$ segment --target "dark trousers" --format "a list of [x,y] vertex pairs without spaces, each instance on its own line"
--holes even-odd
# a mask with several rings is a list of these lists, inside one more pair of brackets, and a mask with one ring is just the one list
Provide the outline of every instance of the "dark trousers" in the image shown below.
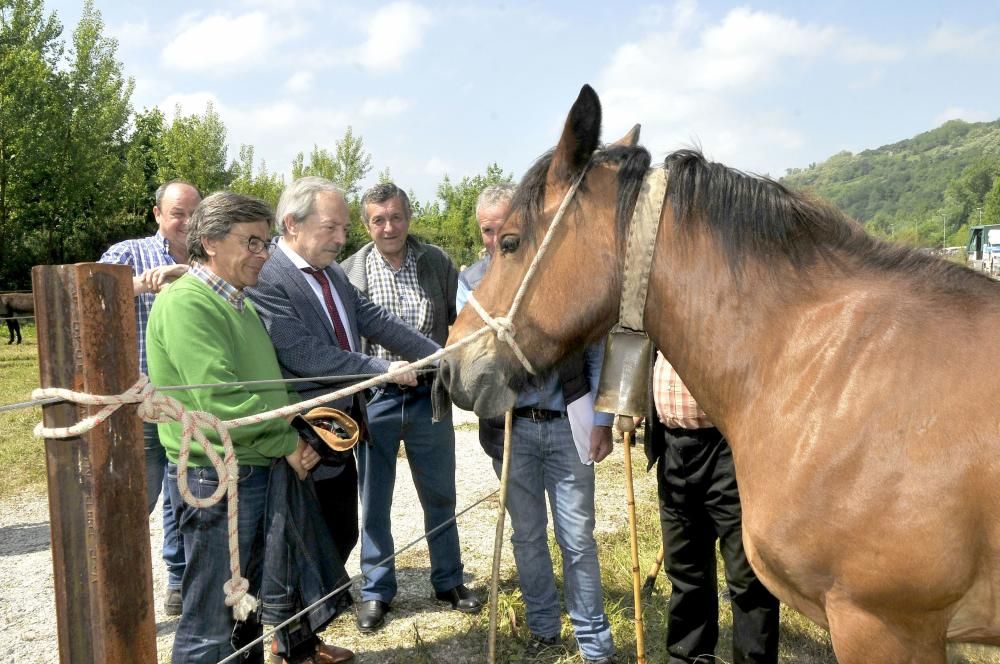
[[339,556],[342,561],[348,560],[359,539],[358,476],[356,461],[352,455],[339,474],[333,478],[316,480],[314,484],[322,514]]
[[755,576],[747,560],[742,544],[741,509],[731,452],[728,443],[716,428],[694,430],[666,429],[663,434],[665,446],[657,461],[657,478],[662,532],[665,555],[664,566],[672,585],[666,641],[670,664],[710,661],[718,639],[718,604],[715,545],[718,540],[731,599],[733,618],[733,664],[776,663],[778,656],[779,603]]

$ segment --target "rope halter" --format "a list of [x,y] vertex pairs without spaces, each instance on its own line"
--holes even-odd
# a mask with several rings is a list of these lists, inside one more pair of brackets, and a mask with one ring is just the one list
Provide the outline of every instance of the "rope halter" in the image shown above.
[[551,243],[556,229],[562,220],[570,203],[590,168],[589,161],[567,191],[534,257],[519,286],[507,315],[492,317],[470,291],[468,301],[487,326],[496,333],[498,340],[508,345],[526,371],[532,375],[537,375],[536,370],[516,343],[513,319],[525,295],[527,286],[538,269],[542,257]]

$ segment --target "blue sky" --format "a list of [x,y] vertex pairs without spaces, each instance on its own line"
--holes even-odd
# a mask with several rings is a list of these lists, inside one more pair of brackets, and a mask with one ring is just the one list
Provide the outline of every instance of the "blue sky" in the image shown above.
[[[288,174],[292,157],[316,144],[330,149],[350,124],[363,138],[375,166],[367,181],[387,167],[399,185],[430,201],[445,172],[454,180],[481,172],[494,160],[517,178],[556,140],[569,107],[584,82],[596,88],[604,108],[604,140],[616,140],[638,121],[643,127],[641,142],[658,158],[675,149],[699,145],[709,157],[740,169],[777,176],[845,150],[855,152],[904,139],[954,118],[979,121],[1000,119],[1000,2],[759,1],[742,4],[688,0],[662,4],[622,2],[323,2],[316,0],[173,1],[169,3],[95,0],[109,34],[119,40],[119,58],[136,83],[134,108],[160,106],[169,116],[178,103],[185,113],[200,112],[211,99],[227,126],[232,160],[242,143],[251,143],[270,169]],[[46,9],[57,11],[69,36],[79,17],[82,2],[46,0]]]

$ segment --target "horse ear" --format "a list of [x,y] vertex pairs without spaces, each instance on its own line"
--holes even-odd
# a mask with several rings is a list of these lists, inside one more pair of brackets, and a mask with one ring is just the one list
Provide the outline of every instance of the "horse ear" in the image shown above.
[[612,145],[623,147],[633,147],[637,145],[639,139],[641,124],[635,124],[631,130],[624,136],[613,144]]
[[601,108],[597,93],[588,85],[584,85],[570,111],[561,137],[555,150],[549,172],[549,177],[559,181],[569,180],[579,174],[590,160],[592,154],[599,144],[601,119]]

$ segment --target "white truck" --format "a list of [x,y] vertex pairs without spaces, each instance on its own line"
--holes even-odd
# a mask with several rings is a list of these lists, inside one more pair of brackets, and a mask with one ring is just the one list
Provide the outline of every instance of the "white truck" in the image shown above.
[[1000,225],[972,226],[969,231],[969,240],[966,248],[967,256],[967,265],[974,269],[982,270],[994,277],[1000,277]]

